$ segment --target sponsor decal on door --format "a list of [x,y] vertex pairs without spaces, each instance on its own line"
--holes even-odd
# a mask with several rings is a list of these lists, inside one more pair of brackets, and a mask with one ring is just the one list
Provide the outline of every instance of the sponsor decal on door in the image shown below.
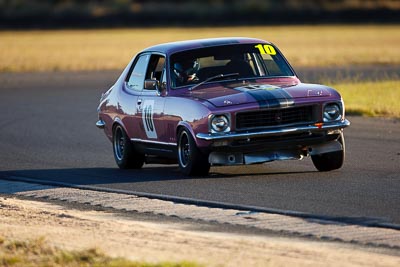
[[157,135],[154,123],[154,117],[153,119],[154,111],[154,100],[145,100],[143,106],[142,115],[142,119],[144,127],[147,137],[153,139],[157,138]]

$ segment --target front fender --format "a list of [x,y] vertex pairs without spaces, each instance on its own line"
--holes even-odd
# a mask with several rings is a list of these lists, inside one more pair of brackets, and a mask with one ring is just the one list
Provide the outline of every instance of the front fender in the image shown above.
[[191,124],[185,121],[182,121],[178,122],[176,129],[176,135],[178,138],[178,135],[181,129],[183,128],[187,129],[195,140],[197,139],[192,127]]
[[[180,121],[177,126],[176,131],[176,135],[177,137],[181,128],[184,128],[188,130],[192,136],[198,148],[202,148],[210,146],[208,145],[211,143],[207,140],[200,139],[196,136],[199,132],[194,130],[192,126],[189,122],[184,121]],[[207,122],[208,124],[208,119]],[[208,125],[207,126],[208,128]]]

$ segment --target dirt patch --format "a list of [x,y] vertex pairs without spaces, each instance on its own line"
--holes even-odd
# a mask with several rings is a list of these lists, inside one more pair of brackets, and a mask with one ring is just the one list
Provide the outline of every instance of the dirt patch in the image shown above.
[[114,213],[102,211],[71,209],[50,203],[1,197],[0,202],[0,235],[8,239],[19,240],[27,240],[44,237],[49,244],[66,250],[78,250],[94,248],[100,249],[110,256],[117,256],[135,260],[155,263],[162,261],[190,261],[209,266],[307,266],[312,265],[335,266],[339,265],[344,266],[400,266],[400,257],[386,253],[374,248],[364,248],[337,243],[308,241],[303,239],[294,239],[266,236],[259,236],[217,232],[187,230],[191,228],[184,223],[160,222],[148,222],[136,220],[130,216],[120,216]]

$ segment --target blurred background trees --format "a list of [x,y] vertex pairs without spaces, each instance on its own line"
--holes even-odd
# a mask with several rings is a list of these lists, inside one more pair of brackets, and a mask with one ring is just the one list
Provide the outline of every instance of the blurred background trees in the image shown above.
[[147,0],[90,0],[86,1],[76,0],[0,0],[0,28],[48,28],[71,27],[101,27],[164,26],[247,25],[254,25],[293,24],[304,23],[308,24],[317,23],[395,23],[400,22],[400,0],[394,0],[260,0]]

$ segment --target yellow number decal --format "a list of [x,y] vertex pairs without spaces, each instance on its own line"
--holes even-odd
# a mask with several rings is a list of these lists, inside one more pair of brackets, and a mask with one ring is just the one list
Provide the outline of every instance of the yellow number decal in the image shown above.
[[267,54],[272,55],[276,55],[276,51],[274,47],[270,45],[264,45],[264,49]]
[[260,54],[263,54],[276,55],[276,51],[274,47],[270,45],[267,44],[263,45],[261,44],[259,44],[254,47],[257,48],[258,48],[260,52]]
[[262,44],[259,44],[254,47],[257,48],[258,48],[260,53],[261,54],[265,54],[265,51]]

